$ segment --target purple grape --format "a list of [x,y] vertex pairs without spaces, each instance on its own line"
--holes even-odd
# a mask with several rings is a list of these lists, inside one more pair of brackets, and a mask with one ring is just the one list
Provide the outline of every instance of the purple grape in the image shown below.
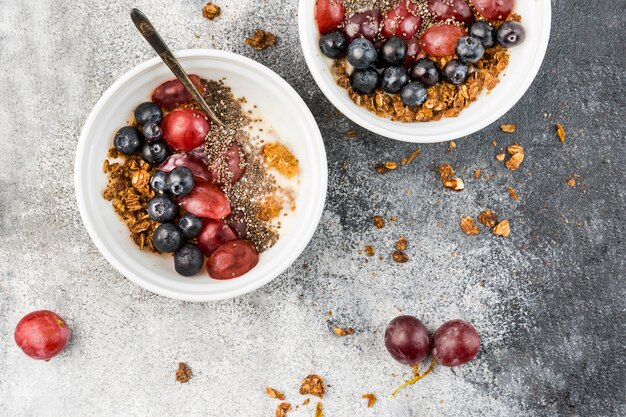
[[475,358],[480,349],[480,338],[476,329],[468,322],[461,320],[453,320],[445,323],[437,330],[433,337],[433,344],[432,355],[442,366],[452,367],[468,363]]
[[403,315],[405,316],[398,316],[389,323],[385,332],[385,344],[391,356],[397,361],[403,364],[410,365],[414,365],[418,363],[428,355],[430,348],[430,341],[427,329],[419,320],[411,316]]

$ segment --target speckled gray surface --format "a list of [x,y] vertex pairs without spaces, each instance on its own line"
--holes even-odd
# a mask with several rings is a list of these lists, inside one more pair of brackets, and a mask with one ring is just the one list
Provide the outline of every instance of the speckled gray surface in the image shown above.
[[[0,414],[8,416],[124,415],[272,416],[277,403],[262,392],[266,384],[286,392],[288,401],[299,405],[298,383],[310,369],[323,375],[330,386],[323,403],[326,416],[511,416],[528,415],[615,416],[626,415],[625,312],[624,173],[626,154],[624,131],[624,60],[618,49],[625,42],[623,2],[555,1],[552,37],[544,67],[525,97],[499,122],[457,143],[457,148],[448,153],[446,144],[421,146],[422,154],[412,165],[381,177],[371,169],[380,160],[400,160],[416,147],[372,135],[338,115],[325,115],[330,106],[309,75],[297,43],[296,1],[222,0],[223,16],[211,23],[200,16],[201,1],[0,1],[0,85],[0,233]],[[247,55],[272,68],[292,84],[310,106],[322,129],[330,167],[328,203],[318,230],[307,250],[287,272],[259,291],[234,300],[202,305],[173,301],[146,292],[117,273],[96,250],[82,224],[75,204],[72,177],[74,151],[82,124],[102,92],[120,75],[152,55],[127,18],[130,6],[139,6],[149,15],[174,48],[217,47]],[[387,355],[381,339],[386,323],[401,311],[421,317],[430,329],[453,317],[471,320],[482,333],[483,349],[475,362],[455,369],[438,368],[433,375],[389,402],[387,395],[409,373]],[[12,332],[20,316],[43,307],[61,313],[73,331],[68,351],[48,363],[27,359],[12,342]],[[469,238],[458,229],[458,218],[475,214],[490,207],[512,222],[511,238],[501,239],[485,234]],[[450,162],[466,181],[467,189],[459,194],[442,191],[434,168],[441,162]],[[515,140],[525,145],[527,158],[519,172],[509,172],[493,156]],[[279,36],[277,46],[258,53],[241,44],[244,38],[260,26]],[[387,256],[400,234],[408,237],[410,262],[396,265]],[[174,383],[174,370],[180,360],[188,362],[196,375],[188,385]],[[396,215],[399,221],[380,231],[370,221],[374,214]],[[370,242],[385,259],[366,262],[358,250]],[[355,327],[356,334],[341,339],[331,333],[331,324]],[[563,146],[554,134],[554,121],[562,122],[569,134]],[[513,135],[501,134],[496,126],[502,122],[516,123],[520,129]],[[361,394],[374,391],[381,400],[368,410]],[[315,400],[289,415],[313,416]],[[475,167],[493,179],[471,180]],[[512,201],[505,188],[516,188],[520,201]],[[346,138],[345,131],[357,129],[357,138]],[[575,174],[577,186],[569,188],[566,181]],[[328,325],[327,310],[334,312]]]

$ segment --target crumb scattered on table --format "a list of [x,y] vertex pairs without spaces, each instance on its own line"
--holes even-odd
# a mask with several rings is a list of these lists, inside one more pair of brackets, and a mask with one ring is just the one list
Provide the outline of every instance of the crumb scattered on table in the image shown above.
[[276,40],[276,36],[269,32],[263,30],[257,29],[253,35],[245,40],[245,44],[252,47],[257,50],[263,50],[270,46],[274,45]]
[[176,372],[176,381],[182,383],[187,383],[192,376],[193,376],[193,372],[192,371],[186,363],[182,362],[180,362],[178,366],[178,368]]

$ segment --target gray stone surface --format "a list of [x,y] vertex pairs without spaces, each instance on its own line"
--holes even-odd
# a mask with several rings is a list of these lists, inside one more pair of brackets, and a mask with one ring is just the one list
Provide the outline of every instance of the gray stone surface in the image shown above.
[[[0,414],[4,416],[127,415],[272,416],[277,403],[262,392],[266,384],[285,391],[293,405],[303,402],[296,388],[310,369],[323,375],[331,386],[323,402],[326,416],[514,416],[525,415],[626,416],[625,312],[624,169],[626,158],[624,131],[624,2],[554,1],[553,36],[543,68],[527,94],[503,119],[475,135],[457,141],[457,149],[448,152],[447,144],[421,146],[422,154],[412,165],[381,177],[371,170],[375,162],[405,158],[416,146],[387,140],[362,130],[342,116],[325,114],[332,108],[310,77],[298,45],[295,1],[222,0],[223,16],[211,23],[201,17],[202,1],[125,1],[0,0],[0,233]],[[173,301],[146,292],[117,273],[96,250],[83,227],[75,203],[72,176],[74,151],[82,124],[100,95],[120,75],[152,55],[127,18],[129,7],[139,6],[152,18],[174,48],[216,47],[238,52],[268,65],[292,84],[310,106],[322,130],[328,154],[330,172],[328,202],[318,231],[304,254],[288,271],[258,292],[233,300],[203,305]],[[381,338],[387,322],[401,312],[419,316],[431,330],[450,318],[470,319],[482,333],[482,353],[472,364],[453,369],[442,368],[392,401],[386,398],[410,371],[389,359]],[[47,363],[27,359],[11,341],[15,324],[26,312],[44,308],[60,312],[72,329],[71,345],[61,356]],[[458,228],[458,219],[490,207],[512,222],[511,238],[499,239],[487,234],[467,238]],[[468,185],[462,193],[445,192],[437,181],[436,164],[450,161]],[[493,156],[513,141],[525,145],[527,158],[519,172],[509,172]],[[277,46],[257,53],[241,43],[258,26],[278,34]],[[394,241],[401,235],[408,237],[410,261],[402,266],[388,259]],[[188,362],[196,375],[188,385],[174,383],[174,370],[180,360]],[[399,219],[384,230],[374,229],[370,219],[376,214]],[[332,325],[355,327],[356,334],[340,339],[331,333]],[[366,242],[372,243],[384,260],[358,254]],[[556,139],[554,122],[562,122],[568,133],[565,146]],[[498,124],[515,122],[520,130],[512,136],[499,133]],[[375,392],[380,401],[368,411],[362,393]],[[313,416],[314,401],[289,415]],[[472,180],[471,173],[477,167],[493,179]],[[516,188],[520,201],[512,201],[505,189]],[[566,181],[576,174],[577,186],[569,188]],[[356,129],[359,137],[346,138],[345,131]]]

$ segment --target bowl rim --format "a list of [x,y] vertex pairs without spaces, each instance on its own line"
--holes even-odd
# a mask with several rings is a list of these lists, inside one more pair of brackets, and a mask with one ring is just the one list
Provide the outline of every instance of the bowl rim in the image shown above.
[[[457,126],[444,136],[440,133],[406,132],[390,131],[374,121],[382,118],[372,113],[359,111],[364,110],[351,101],[346,106],[340,96],[341,88],[334,83],[330,86],[323,77],[321,72],[317,71],[315,64],[317,58],[312,50],[306,46],[310,43],[309,29],[310,25],[314,25],[314,7],[317,0],[299,0],[298,19],[298,24],[300,45],[308,68],[318,87],[326,97],[341,113],[360,126],[383,137],[405,142],[418,143],[437,143],[457,139],[479,131],[490,125],[508,112],[524,95],[536,77],[545,58],[550,38],[552,13],[550,1],[541,1],[538,7],[542,7],[545,15],[544,24],[540,29],[541,33],[540,43],[531,66],[528,68],[527,75],[510,96],[506,104],[501,106],[488,117],[483,118],[474,123],[468,123]],[[410,126],[410,124],[390,121],[405,126]]]
[[285,254],[272,273],[261,276],[242,286],[230,289],[222,290],[218,293],[208,293],[194,294],[170,289],[148,282],[117,259],[109,250],[93,225],[94,219],[87,207],[86,196],[82,186],[83,159],[87,146],[87,137],[99,115],[116,92],[131,80],[156,66],[164,65],[159,57],[155,57],[139,64],[120,76],[103,94],[92,109],[83,126],[76,149],[74,165],[74,174],[75,196],[82,221],[91,239],[99,251],[116,270],[132,282],[153,293],[173,299],[196,302],[216,301],[228,299],[249,293],[265,285],[277,277],[293,264],[308,245],[318,227],[325,205],[328,183],[328,164],[322,136],[316,121],[303,99],[289,83],[269,68],[251,59],[232,52],[212,49],[185,49],[173,52],[176,58],[183,60],[187,58],[218,58],[231,61],[238,65],[248,66],[270,78],[282,87],[281,91],[295,102],[307,123],[314,128],[311,133],[315,140],[313,145],[317,148],[320,161],[319,167],[321,176],[317,192],[319,196],[312,211],[312,217],[308,220],[306,229],[301,230],[301,243]]

